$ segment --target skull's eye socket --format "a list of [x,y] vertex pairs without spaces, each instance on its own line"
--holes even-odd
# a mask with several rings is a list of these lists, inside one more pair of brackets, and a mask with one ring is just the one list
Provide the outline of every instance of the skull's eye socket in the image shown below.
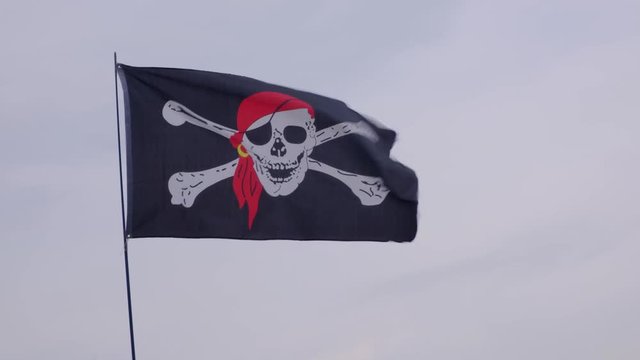
[[307,134],[306,130],[302,127],[298,126],[286,126],[283,134],[287,142],[295,144],[301,144],[306,140]]
[[267,123],[257,128],[247,131],[245,134],[250,142],[256,145],[265,145],[271,140],[272,130],[270,122]]

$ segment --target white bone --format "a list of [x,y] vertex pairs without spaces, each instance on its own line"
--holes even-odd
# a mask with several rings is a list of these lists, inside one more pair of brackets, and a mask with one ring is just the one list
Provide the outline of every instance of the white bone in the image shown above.
[[309,161],[309,169],[326,174],[340,181],[348,187],[359,199],[362,205],[369,206],[373,206],[378,205],[383,202],[390,190],[384,184],[382,179],[378,177],[372,177],[355,174],[334,168],[310,158]]
[[237,132],[230,128],[215,123],[202,117],[176,101],[167,101],[163,107],[162,114],[165,120],[173,126],[178,126],[182,125],[186,122],[207,129],[224,137],[229,138]]
[[[237,159],[225,164],[211,169],[193,173],[179,172],[171,176],[168,183],[169,190],[172,196],[171,203],[175,205],[182,205],[187,208],[192,206],[196,198],[202,191],[224,179],[232,177],[238,163]],[[312,159],[308,157],[308,168],[312,170],[326,174],[342,182],[355,194],[364,206],[375,206],[383,202],[390,190],[385,185],[381,178],[355,174],[335,168]],[[217,124],[202,117],[176,101],[168,101],[164,106],[162,112],[164,119],[172,125],[179,126],[186,122],[203,128],[228,138],[234,135],[236,131],[230,128]],[[371,126],[363,121],[358,122],[346,122],[334,125],[316,132],[316,146],[350,134],[357,134],[375,142],[380,139]]]
[[238,158],[228,163],[211,169],[198,172],[178,172],[171,176],[168,182],[168,187],[172,196],[171,203],[175,205],[181,205],[187,208],[192,206],[197,196],[205,189],[223,180],[233,176],[238,162]]
[[374,131],[370,125],[363,121],[357,122],[343,122],[317,131],[316,136],[317,146],[329,141],[334,140],[343,136],[351,134],[355,134],[363,136],[373,142],[377,142],[379,138],[375,131]]
[[[175,101],[169,100],[163,107],[162,114],[165,120],[172,125],[177,126],[181,126],[186,122],[201,127],[228,138],[235,134],[236,131],[232,129],[206,119],[192,111],[185,106]],[[349,134],[356,134],[364,137],[374,142],[378,141],[379,137],[370,125],[363,121],[357,122],[344,122],[323,129],[316,132],[316,146],[336,139]]]

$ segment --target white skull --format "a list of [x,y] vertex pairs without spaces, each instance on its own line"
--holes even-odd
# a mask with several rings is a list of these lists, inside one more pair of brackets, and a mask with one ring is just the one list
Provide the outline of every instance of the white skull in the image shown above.
[[265,191],[272,197],[290,195],[304,179],[308,166],[308,158],[316,144],[315,126],[312,118],[307,109],[296,109],[283,111],[267,115],[259,119],[248,128],[242,140],[242,144],[252,158],[257,175]]

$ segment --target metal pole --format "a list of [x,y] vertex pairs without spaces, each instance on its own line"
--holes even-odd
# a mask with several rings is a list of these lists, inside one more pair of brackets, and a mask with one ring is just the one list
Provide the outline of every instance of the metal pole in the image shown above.
[[126,232],[123,183],[122,166],[121,141],[120,130],[119,108],[118,89],[117,60],[117,55],[114,51],[114,66],[116,105],[117,129],[118,150],[118,154],[120,178],[121,215],[122,217],[122,232],[124,244],[124,254],[125,266],[126,284],[128,311],[129,327],[131,350],[132,360],[136,360],[132,310],[130,283],[128,252],[128,238]]

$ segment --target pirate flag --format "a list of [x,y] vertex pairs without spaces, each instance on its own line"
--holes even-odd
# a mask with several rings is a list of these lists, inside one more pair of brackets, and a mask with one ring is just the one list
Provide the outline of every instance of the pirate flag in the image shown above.
[[337,100],[314,94],[270,84],[242,76],[192,70],[136,67],[119,64],[118,70],[124,91],[126,134],[127,235],[134,238],[154,237],[375,241],[410,242],[415,236],[417,224],[417,180],[413,171],[390,158],[389,153],[395,140],[395,133],[372,122]]

